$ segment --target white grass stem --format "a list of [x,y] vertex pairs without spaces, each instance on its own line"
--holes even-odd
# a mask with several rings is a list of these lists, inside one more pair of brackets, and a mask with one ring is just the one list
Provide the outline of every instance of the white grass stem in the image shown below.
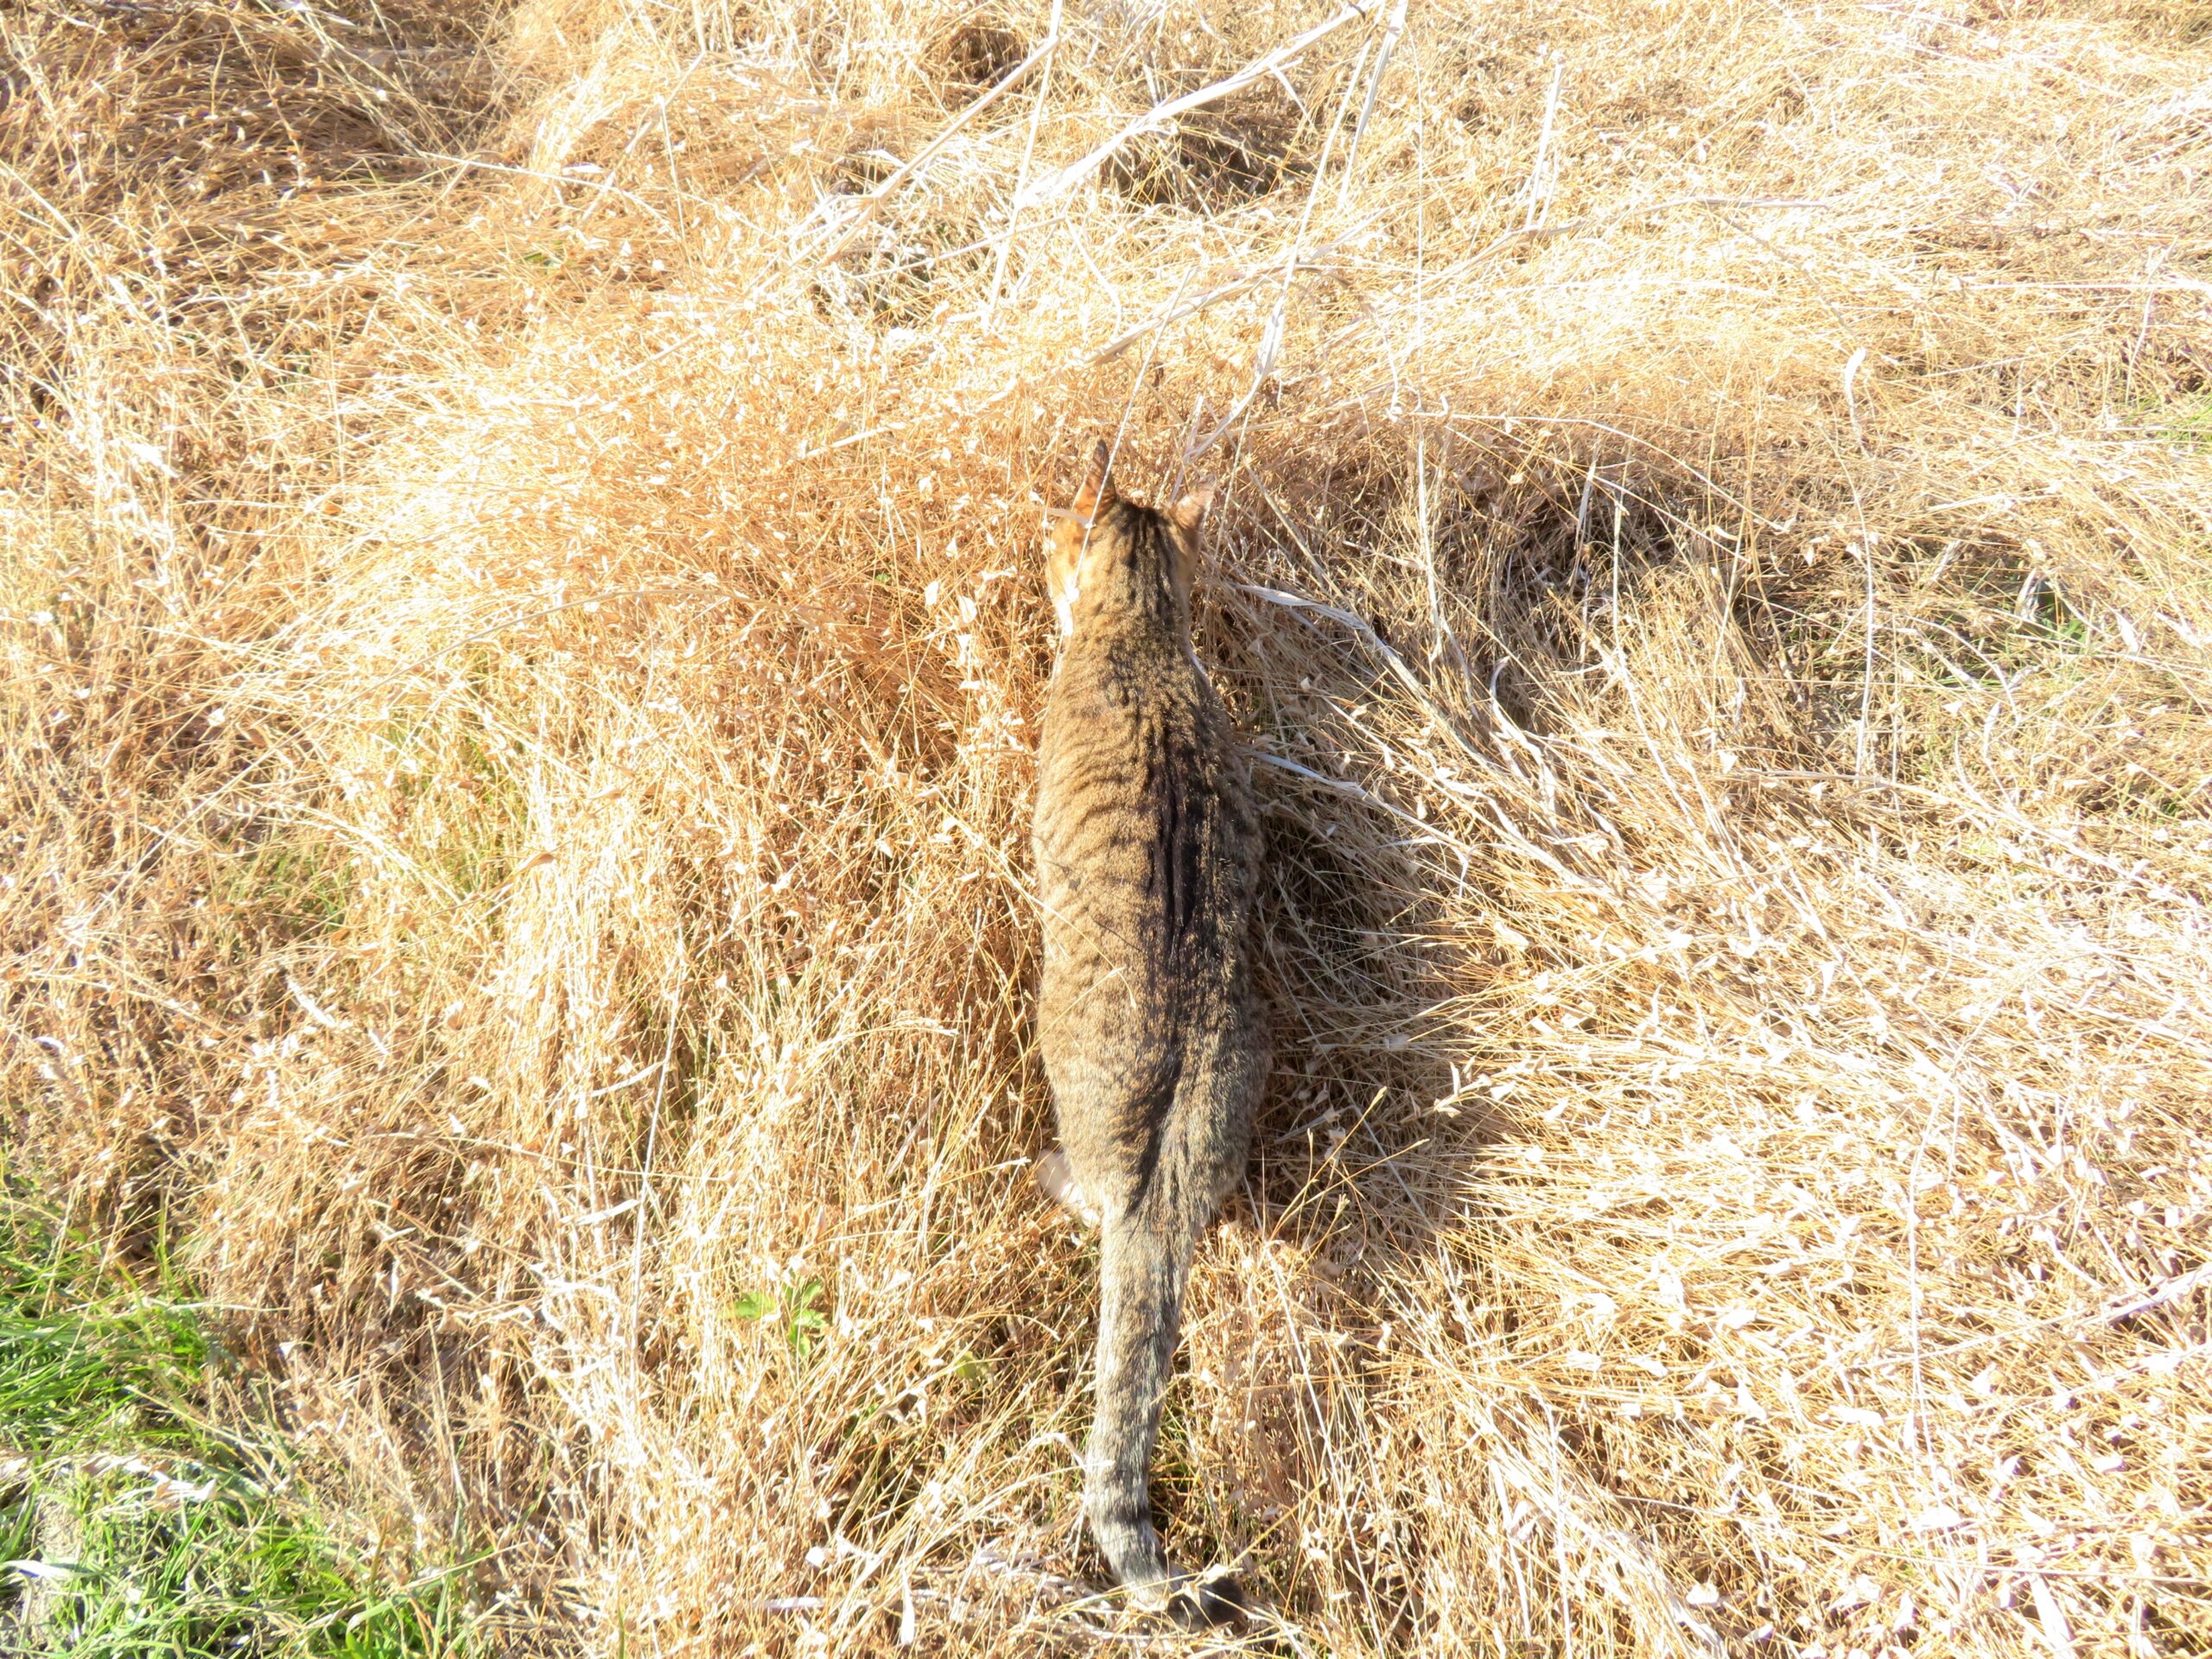
[[1157,105],[1076,162],[1024,187],[1014,197],[1015,208],[1037,206],[1057,198],[1091,178],[1125,143],[1147,132],[1161,130],[1182,114],[1221,99],[1284,67],[1304,51],[1350,22],[1370,16],[1370,4],[1347,4],[1337,13],[1222,80]]
[[[1015,175],[1015,188],[1007,210],[1007,223],[999,243],[991,280],[986,290],[981,313],[981,323],[988,328],[1002,291],[1020,213],[1022,198],[1034,156],[1037,137],[1052,82],[1052,64],[1049,57],[1032,109],[1025,138],[1023,155]],[[1061,33],[1064,0],[1054,0],[1048,26],[1048,36],[1056,42]]]
[[1373,112],[1382,79],[1405,24],[1408,8],[1407,0],[1398,0],[1385,26],[1375,67],[1368,82],[1366,95],[1350,143],[1340,180],[1338,196],[1339,211],[1350,211],[1351,197],[1361,143]]
[[1522,232],[1536,231],[1548,215],[1551,191],[1547,172],[1564,73],[1564,58],[1556,58],[1543,112],[1537,145],[1525,189],[1526,207]]
[[1025,81],[1032,72],[1048,59],[1058,42],[1057,26],[1044,42],[991,88],[969,105],[909,161],[894,170],[877,188],[858,204],[844,222],[843,234],[819,258],[825,264],[837,257],[873,219],[886,200],[972,121]]

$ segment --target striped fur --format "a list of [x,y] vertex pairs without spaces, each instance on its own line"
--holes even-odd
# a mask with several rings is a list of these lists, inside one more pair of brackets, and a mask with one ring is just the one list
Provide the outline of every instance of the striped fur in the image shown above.
[[1167,1605],[1187,1622],[1219,1622],[1242,1604],[1232,1583],[1202,1583],[1169,1569],[1151,1519],[1147,1481],[1193,1244],[1245,1167],[1251,1114],[1268,1069],[1268,1033],[1250,964],[1258,836],[1247,774],[1222,704],[1191,649],[1189,592],[1207,491],[1160,512],[1121,499],[1112,488],[1103,444],[1072,510],[1056,524],[1046,572],[1063,633],[1041,737],[1034,844],[1045,936],[1039,1027],[1063,1146],[1039,1165],[1040,1185],[1101,1230],[1102,1274],[1095,1422],[1086,1452],[1086,1503],[1093,1535],[1116,1574],[1141,1606]]

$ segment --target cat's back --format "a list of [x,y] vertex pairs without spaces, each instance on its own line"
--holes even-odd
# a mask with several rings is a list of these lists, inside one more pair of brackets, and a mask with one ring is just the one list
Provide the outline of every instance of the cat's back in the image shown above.
[[1164,640],[1133,639],[1121,630],[1108,638],[1072,638],[1064,652],[1049,689],[1040,737],[1039,826],[1058,828],[1063,818],[1119,807],[1135,809],[1169,780],[1194,787],[1236,762],[1219,698],[1193,661]]
[[[1247,775],[1223,704],[1192,651],[1189,586],[1197,522],[1125,501],[1096,482],[1056,532],[1046,572],[1064,636],[1040,734],[1034,838],[1046,950],[1042,988],[1048,1037],[1072,1006],[1090,1009],[1084,1027],[1123,1019],[1179,1020],[1220,1007],[1219,991],[1241,980],[1257,836]],[[1091,988],[1111,984],[1111,995],[1090,996]]]
[[1243,932],[1255,830],[1246,772],[1220,699],[1185,649],[1120,638],[1070,641],[1049,693],[1041,737],[1035,836],[1050,972],[1123,976],[1136,992],[1153,982],[1179,981],[1231,950]]

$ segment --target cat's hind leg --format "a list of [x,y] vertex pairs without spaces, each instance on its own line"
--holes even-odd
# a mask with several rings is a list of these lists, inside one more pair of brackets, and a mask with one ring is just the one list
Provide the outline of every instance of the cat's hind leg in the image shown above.
[[1100,1214],[1096,1205],[1075,1179],[1073,1170],[1064,1151],[1056,1147],[1044,1154],[1033,1166],[1033,1179],[1041,1192],[1087,1228],[1096,1230],[1100,1224]]

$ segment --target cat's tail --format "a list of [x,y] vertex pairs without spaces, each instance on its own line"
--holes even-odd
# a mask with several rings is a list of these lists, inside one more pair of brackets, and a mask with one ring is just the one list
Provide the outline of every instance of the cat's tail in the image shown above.
[[1189,1265],[1203,1217],[1185,1214],[1157,1176],[1132,1211],[1105,1217],[1102,1230],[1101,1315],[1096,1361],[1096,1411],[1085,1456],[1086,1505],[1094,1537],[1117,1578],[1141,1607],[1166,1606],[1185,1624],[1221,1624],[1246,1610],[1243,1597],[1232,1579],[1201,1580],[1171,1570],[1151,1517],[1148,1482],[1163,1397],[1169,1382]]

